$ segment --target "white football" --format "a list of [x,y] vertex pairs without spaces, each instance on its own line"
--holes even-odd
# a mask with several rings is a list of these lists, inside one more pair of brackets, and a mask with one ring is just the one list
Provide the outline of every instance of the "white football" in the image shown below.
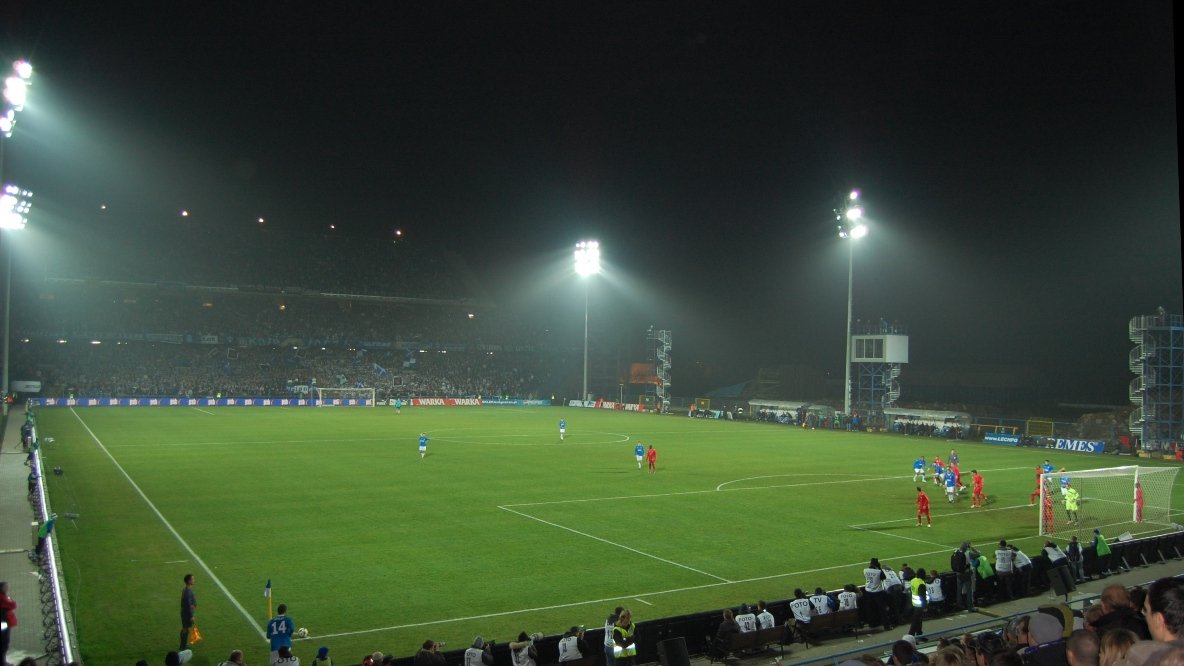
[[309,636],[309,632],[307,628],[300,628],[295,631],[294,637],[300,639],[304,639]]

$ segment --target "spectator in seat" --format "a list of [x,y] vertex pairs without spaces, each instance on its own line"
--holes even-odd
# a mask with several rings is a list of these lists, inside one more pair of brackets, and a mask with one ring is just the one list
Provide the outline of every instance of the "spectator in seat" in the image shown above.
[[1103,590],[1099,601],[1105,613],[1092,624],[1100,636],[1110,629],[1121,628],[1127,629],[1133,632],[1143,640],[1151,639],[1146,620],[1139,615],[1131,602],[1130,596],[1126,588],[1120,584],[1112,584],[1106,586]]
[[1048,613],[1039,612],[1032,615],[1029,622],[1029,648],[1022,653],[1023,662],[1029,666],[1068,666],[1066,654],[1064,636],[1064,628],[1060,620]]
[[1101,636],[1099,650],[1099,666],[1112,666],[1119,661],[1125,658],[1130,647],[1141,639],[1135,633],[1125,629],[1114,629]]
[[1066,643],[1066,656],[1069,666],[1099,666],[1099,649],[1100,645],[1098,636],[1093,632],[1086,630],[1075,630]]
[[1184,581],[1175,578],[1165,577],[1155,581],[1148,590],[1143,609],[1149,632],[1155,641],[1172,641],[1184,639]]

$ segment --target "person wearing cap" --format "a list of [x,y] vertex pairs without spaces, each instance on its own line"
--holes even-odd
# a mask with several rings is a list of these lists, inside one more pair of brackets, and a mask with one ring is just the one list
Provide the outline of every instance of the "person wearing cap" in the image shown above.
[[1029,621],[1029,648],[1021,654],[1025,664],[1029,666],[1063,666],[1068,663],[1065,651],[1064,629],[1063,620],[1052,614],[1052,613],[1040,611],[1032,615]]
[[559,662],[573,661],[581,659],[585,656],[592,654],[589,646],[584,639],[584,630],[578,626],[573,626],[563,635],[558,644]]
[[[322,646],[318,649],[317,656],[311,661],[312,666],[333,666],[333,661],[329,654],[329,647]],[[429,661],[425,663],[431,666],[444,666],[445,663],[442,655],[435,652],[435,643],[431,641],[426,641],[424,645],[432,644],[432,648],[431,653],[440,658],[438,662]],[[421,666],[419,655],[417,652],[414,662],[415,666]]]
[[470,648],[467,649],[464,654],[464,666],[493,666],[494,660],[492,653],[492,644],[485,642],[481,636],[476,636]]

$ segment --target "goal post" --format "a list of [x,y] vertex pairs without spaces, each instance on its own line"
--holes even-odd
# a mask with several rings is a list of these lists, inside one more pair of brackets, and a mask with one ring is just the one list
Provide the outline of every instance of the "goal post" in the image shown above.
[[329,388],[313,387],[317,407],[342,406],[358,406],[373,407],[376,403],[376,396],[374,387],[358,388]]
[[1097,528],[1112,532],[1149,532],[1172,528],[1171,499],[1178,468],[1133,465],[1090,470],[1058,471],[1044,474],[1041,479],[1039,514],[1040,535],[1049,535],[1087,531]]

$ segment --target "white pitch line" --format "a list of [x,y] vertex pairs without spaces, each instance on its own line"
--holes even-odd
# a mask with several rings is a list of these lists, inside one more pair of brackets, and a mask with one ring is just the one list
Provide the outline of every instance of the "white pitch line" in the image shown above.
[[634,597],[634,600],[649,606],[655,605],[651,603],[646,601],[645,600],[638,597]]
[[201,567],[207,575],[239,611],[249,624],[258,634],[261,639],[266,640],[266,635],[257,623],[208,566],[177,531],[112,455],[98,437],[78,414],[72,406],[70,411],[130,485],[141,497],[151,510],[182,546]]
[[684,569],[728,583],[733,582],[725,578],[676,562],[621,544],[562,525],[502,506],[498,508],[535,521],[560,529],[619,548]]
[[191,408],[199,412],[213,416],[215,416],[216,415],[212,412],[195,407]]
[[[539,607],[526,608],[468,616],[449,618],[345,632],[318,635],[317,639],[322,639],[351,636],[454,623],[475,620],[481,620],[524,613],[533,613],[591,605],[598,605],[633,598],[655,596],[701,590],[735,584],[741,584],[816,573],[840,569],[866,566],[866,561],[783,573],[727,582],[715,582],[685,587],[636,593]],[[905,554],[896,558],[901,560],[929,556],[950,551],[954,547],[950,546],[941,550]]]
[[880,535],[893,537],[932,546],[941,546],[944,545],[939,543],[892,533],[879,530],[865,528],[854,525],[849,525],[848,527],[856,530],[875,533]]

